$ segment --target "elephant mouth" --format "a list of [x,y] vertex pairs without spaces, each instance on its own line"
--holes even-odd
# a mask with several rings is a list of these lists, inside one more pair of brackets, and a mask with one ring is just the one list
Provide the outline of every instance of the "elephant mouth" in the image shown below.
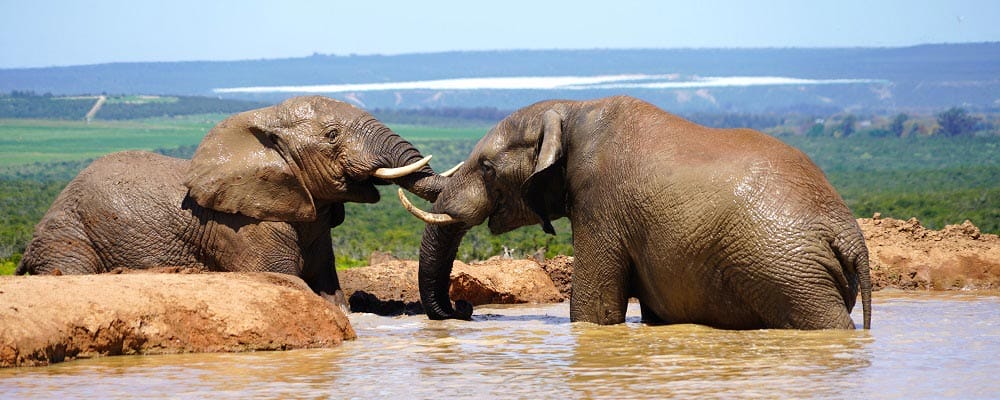
[[371,182],[348,182],[346,193],[352,194],[352,195],[342,199],[335,199],[344,202],[369,203],[376,203],[380,200],[380,196],[379,192]]
[[381,198],[380,194],[376,186],[392,184],[397,180],[401,180],[425,167],[433,156],[429,155],[410,164],[400,167],[380,167],[369,173],[347,174],[341,181],[342,189],[323,199],[339,202],[372,203],[378,202]]

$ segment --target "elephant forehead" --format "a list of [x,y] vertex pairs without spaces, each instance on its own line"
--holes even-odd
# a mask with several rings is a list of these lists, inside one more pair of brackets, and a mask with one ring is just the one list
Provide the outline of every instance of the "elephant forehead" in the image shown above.
[[522,148],[533,147],[533,145],[527,142],[524,137],[516,132],[496,130],[487,134],[477,145],[473,152],[474,154],[478,154],[484,158],[493,160],[509,152]]
[[315,117],[321,119],[325,118],[330,119],[337,119],[343,122],[361,119],[365,119],[365,117],[370,117],[370,114],[363,110],[350,104],[332,99],[323,97],[318,97],[311,103]]
[[493,131],[491,131],[479,141],[473,150],[472,154],[478,155],[485,158],[492,158],[499,152],[503,145],[503,141],[501,137]]
[[316,111],[310,102],[297,102],[289,104],[284,103],[278,106],[273,110],[273,114],[264,112],[256,114],[256,118],[260,118],[260,126],[267,126],[266,122],[270,119],[275,121],[279,126],[284,126],[295,125],[308,120],[314,119],[316,115]]

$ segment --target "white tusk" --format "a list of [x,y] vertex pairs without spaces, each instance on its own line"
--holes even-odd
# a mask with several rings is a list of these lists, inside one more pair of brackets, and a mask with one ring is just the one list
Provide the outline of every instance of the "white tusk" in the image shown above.
[[422,168],[429,162],[433,155],[428,155],[420,160],[406,166],[393,168],[379,168],[371,175],[380,179],[394,179],[408,175]]
[[398,195],[401,202],[405,209],[413,215],[426,223],[434,225],[443,225],[457,222],[454,218],[447,214],[439,214],[427,212],[418,208],[411,203],[406,196],[402,188],[398,189]]
[[449,177],[455,173],[463,164],[464,166],[464,161],[462,161],[450,169],[444,172],[439,174],[440,176]]

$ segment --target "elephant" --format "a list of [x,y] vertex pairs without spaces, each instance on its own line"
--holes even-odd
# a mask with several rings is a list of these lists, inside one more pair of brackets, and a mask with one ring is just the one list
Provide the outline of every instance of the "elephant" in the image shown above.
[[235,114],[220,122],[206,134],[190,161],[142,151],[116,152],[94,161],[64,188],[37,226],[15,273],[20,274],[83,274],[107,272],[117,268],[142,269],[163,266],[193,267],[215,271],[263,271],[285,273],[301,277],[313,291],[341,305],[345,304],[336,273],[330,230],[345,221],[344,202],[373,203],[381,196],[374,185],[394,183],[423,198],[434,200],[442,182],[417,149],[368,113],[346,103],[319,96],[294,97],[272,106]]
[[774,138],[750,129],[718,129],[697,125],[636,98],[617,96],[587,101],[549,100],[519,109],[495,125],[478,143],[459,170],[445,182],[430,212],[414,207],[400,189],[399,198],[410,212],[427,223],[420,246],[418,284],[422,302],[429,319],[471,319],[472,305],[460,300],[453,307],[448,295],[450,270],[463,236],[470,228],[486,221],[493,235],[536,223],[548,234],[556,234],[550,220],[569,217],[575,256],[570,301],[570,320],[610,325],[624,322],[629,298],[638,298],[642,321],[653,323],[693,323],[726,329],[855,329],[850,313],[861,290],[864,329],[870,328],[871,283],[867,248],[855,218],[823,173],[806,155]]

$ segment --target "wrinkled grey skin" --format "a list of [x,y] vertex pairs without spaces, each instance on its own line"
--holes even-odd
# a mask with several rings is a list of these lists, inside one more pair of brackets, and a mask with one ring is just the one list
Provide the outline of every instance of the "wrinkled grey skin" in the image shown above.
[[449,273],[461,238],[469,228],[487,221],[492,233],[499,234],[525,225],[540,224],[552,234],[551,219],[570,217],[575,255],[570,320],[606,324],[623,323],[629,297],[639,298],[643,320],[655,323],[694,323],[728,329],[785,328],[810,329],[835,328],[855,329],[849,314],[861,290],[866,328],[870,326],[870,280],[867,249],[854,217],[822,173],[804,154],[766,135],[747,129],[714,129],[697,125],[631,97],[613,97],[591,101],[546,101],[521,109],[504,119],[481,140],[464,165],[447,183],[434,204],[433,212],[448,215],[459,222],[427,225],[421,245],[419,285],[423,304],[430,319],[471,318],[471,305],[460,300],[454,311],[448,296]]
[[[335,295],[340,288],[334,267],[330,229],[344,222],[344,202],[377,202],[380,197],[374,185],[389,183],[370,176],[377,168],[404,166],[422,158],[416,148],[362,110],[345,103],[318,96],[293,98],[275,106],[239,113],[221,122],[206,135],[191,161],[136,151],[116,153],[96,160],[68,184],[39,223],[17,269],[17,274],[82,274],[106,272],[116,268],[146,268],[164,266],[192,266],[218,271],[272,271],[300,276],[317,293]],[[393,182],[428,200],[435,199],[441,179],[427,167]]]

